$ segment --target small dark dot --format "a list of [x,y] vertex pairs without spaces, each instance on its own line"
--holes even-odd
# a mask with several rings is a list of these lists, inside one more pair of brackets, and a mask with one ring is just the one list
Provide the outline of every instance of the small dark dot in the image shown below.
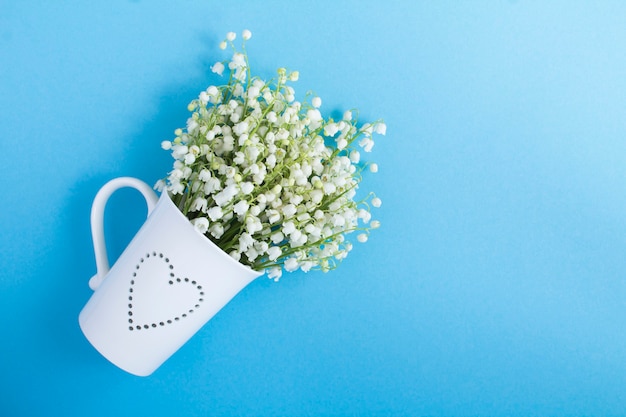
[[134,330],[134,327],[133,326],[129,326],[129,330],[132,331]]
[[171,279],[169,282],[170,285],[173,285],[173,281]]
[[202,288],[202,286],[198,285],[197,288],[199,290],[203,289]]
[[136,328],[137,330],[141,330],[141,326],[139,325],[137,325]]
[[175,317],[174,319],[175,321],[179,321],[179,317]]
[[196,285],[196,281],[195,280],[191,282],[193,285]]
[[203,296],[204,294],[204,292],[200,292],[199,294]]
[[153,252],[153,256],[156,256],[156,252]]
[[143,327],[146,329],[150,328],[149,327],[146,323]]
[[140,261],[142,264],[144,262],[144,258],[141,258]]
[[130,288],[129,291],[130,292],[132,293],[133,292],[133,288]]
[[194,311],[195,310],[191,309],[190,308],[189,313],[193,313]]
[[132,284],[130,285],[132,285],[136,284],[135,283],[134,279],[133,281],[132,279],[130,283]]
[[132,304],[129,303],[128,306],[130,308],[132,308]]
[[135,276],[137,275],[134,271],[133,276],[133,277],[137,277]]
[[133,323],[133,319],[129,319],[128,322],[132,324]]
[[134,299],[132,298],[134,297],[130,296],[128,297],[129,301],[132,301]]
[[149,258],[150,257],[150,253],[147,253],[146,256],[146,258]]
[[179,278],[176,279],[177,282],[181,282],[181,279]]
[[168,262],[169,264],[169,258],[165,258],[165,262]]
[[140,267],[140,266],[138,263],[136,266],[136,269],[139,269]]
[[[159,257],[162,258],[163,258],[164,255],[161,253],[159,253]],[[155,255],[156,257],[156,252],[154,253]]]
[[155,328],[158,326],[154,323],[152,323],[152,327]]
[[164,322],[160,322],[159,324],[160,326],[164,326]]
[[195,308],[199,308],[200,306],[201,305],[197,304],[196,303]]
[[204,301],[201,297],[199,300],[199,302],[203,302]]
[[132,311],[129,311],[128,314],[130,316],[134,315],[133,314]]
[[167,320],[167,323],[170,324],[172,323],[172,320]]
[[170,276],[173,277],[176,275],[174,273],[170,273]]
[[185,283],[186,282],[189,282],[189,279],[188,278],[184,278]]
[[169,269],[173,269],[174,268],[173,265],[170,264],[169,267]]
[[182,315],[183,318],[187,317],[187,314],[185,313],[183,314]]

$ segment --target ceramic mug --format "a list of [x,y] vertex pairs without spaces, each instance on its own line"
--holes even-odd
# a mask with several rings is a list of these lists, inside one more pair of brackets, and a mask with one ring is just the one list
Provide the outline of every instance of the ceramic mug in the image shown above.
[[[165,191],[159,199],[148,185],[136,178],[122,177],[113,180],[104,185],[97,194],[92,205],[91,222],[97,273],[88,283],[94,292],[79,315],[80,328],[90,343],[107,359],[120,368],[132,374],[146,376],[152,373],[173,354],[241,290],[261,274],[237,262],[197,230],[173,203]],[[103,227],[103,218],[106,202],[113,192],[122,187],[133,187],[142,193],[148,205],[148,218],[110,270],[106,252]]]

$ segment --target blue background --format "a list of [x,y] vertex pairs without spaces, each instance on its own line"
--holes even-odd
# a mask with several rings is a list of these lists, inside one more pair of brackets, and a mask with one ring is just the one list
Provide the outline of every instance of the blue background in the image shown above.
[[[2,196],[0,200],[0,416],[417,415],[444,416],[625,415],[626,409],[626,2],[515,1],[463,2],[399,1],[234,2],[196,1],[23,2],[0,0],[0,127]],[[81,335],[76,317],[91,293],[86,282],[95,272],[88,215],[94,194],[108,179],[128,175],[153,183],[170,169],[172,159],[158,145],[187,119],[186,104],[211,83],[220,82],[208,67],[226,55],[216,47],[226,32],[249,28],[254,35],[248,46],[254,71],[269,78],[280,65],[301,71],[296,92],[316,91],[322,98],[324,115],[357,106],[363,121],[385,118],[388,135],[379,139],[372,154],[381,171],[366,180],[384,201],[376,216],[383,224],[366,245],[358,245],[339,269],[331,273],[293,273],[277,283],[261,278],[249,286],[153,375],[143,379],[120,371],[100,356]],[[119,255],[145,217],[145,207],[138,193],[119,191],[108,204],[106,227],[111,257]]]

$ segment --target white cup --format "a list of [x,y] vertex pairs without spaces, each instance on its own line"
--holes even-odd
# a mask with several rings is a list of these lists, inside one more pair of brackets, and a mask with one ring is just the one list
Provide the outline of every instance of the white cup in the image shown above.
[[[237,262],[202,234],[198,232],[174,204],[165,191],[159,199],[148,185],[135,178],[123,177],[112,180],[103,186],[94,199],[91,215],[91,225],[96,259],[97,273],[89,283],[94,292],[79,316],[79,324],[86,338],[104,357],[123,370],[139,376],[148,376],[172,355],[241,290],[261,274]],[[110,270],[106,252],[103,229],[103,216],[106,203],[112,192],[123,187],[132,187],[141,192],[148,205],[148,218]]]

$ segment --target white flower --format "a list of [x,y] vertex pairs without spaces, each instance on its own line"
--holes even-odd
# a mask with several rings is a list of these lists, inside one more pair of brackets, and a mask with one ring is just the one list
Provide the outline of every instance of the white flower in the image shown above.
[[292,204],[287,204],[282,208],[282,212],[285,217],[285,218],[289,218],[293,216],[296,212],[297,211],[296,207]]
[[249,208],[249,204],[244,200],[240,201],[234,205],[233,210],[236,214],[240,215],[240,216],[245,214],[248,210]]
[[238,136],[240,136],[248,132],[249,126],[249,125],[246,121],[242,121],[242,122],[235,124],[233,128],[233,132]]
[[188,147],[184,145],[179,145],[177,144],[172,147],[173,153],[172,151],[172,156],[176,159],[182,159],[188,152]]
[[225,50],[227,46],[227,45],[226,41],[222,41],[219,45],[219,48],[223,50]]
[[313,204],[317,205],[322,201],[324,194],[324,192],[320,190],[314,190],[310,192],[310,197]]
[[378,171],[378,165],[375,163],[371,163],[369,167],[370,172],[375,173],[379,172]]
[[157,181],[154,186],[154,189],[162,193],[166,186],[166,182],[162,179],[161,179]]
[[362,233],[357,236],[357,240],[362,243],[363,243],[367,242],[368,238],[368,235],[366,233]]
[[337,148],[340,150],[342,150],[346,148],[348,144],[347,140],[343,137],[342,137],[338,139],[337,144]]
[[323,189],[325,194],[328,195],[334,194],[336,190],[336,186],[333,183],[327,182],[323,184]]
[[170,180],[171,182],[169,187],[168,188],[169,191],[174,195],[182,194],[185,189],[185,185],[179,182],[180,181]]
[[270,268],[267,273],[268,277],[269,278],[275,280],[273,281],[278,281],[282,275],[282,268],[280,267],[272,267],[274,268]]
[[231,42],[235,40],[236,38],[236,33],[234,32],[228,32],[226,36],[226,39]]
[[254,245],[256,250],[258,251],[260,255],[263,254],[267,253],[267,252],[269,248],[269,244],[265,241],[256,241]]
[[214,238],[218,239],[222,236],[224,232],[224,228],[221,224],[217,223],[214,223],[209,229],[209,231]]
[[280,247],[278,246],[273,246],[268,249],[268,259],[272,261],[275,261],[282,253],[282,251]]
[[207,213],[211,220],[215,221],[223,217],[224,212],[223,214],[222,208],[218,206],[214,206],[207,210]]
[[191,219],[191,224],[195,227],[193,228],[199,232],[199,233],[204,234],[207,232],[209,226],[209,222],[207,218],[203,217],[199,217],[192,220]]
[[194,201],[192,205],[192,210],[195,211],[205,211],[207,208],[207,201],[206,199],[201,197],[197,197]]
[[242,152],[235,152],[235,157],[233,158],[233,162],[238,165],[243,165],[245,162],[245,154]]
[[307,235],[303,233],[298,230],[296,230],[291,234],[290,239],[290,246],[293,248],[303,246],[308,240],[308,239]]
[[359,141],[359,146],[363,147],[364,151],[367,152],[371,152],[372,149],[374,145],[374,141],[369,137],[365,137]]
[[214,200],[217,205],[221,207],[225,205],[230,202],[237,193],[237,188],[235,184],[229,185],[217,194],[213,196]]
[[296,258],[291,257],[286,260],[285,259],[284,267],[286,271],[291,272],[292,272],[298,269],[298,262]]
[[305,226],[305,230],[308,234],[309,235],[314,238],[319,238],[319,237],[321,234],[321,229],[318,227],[310,223]]
[[253,247],[249,247],[247,251],[245,253],[247,257],[250,261],[254,261],[259,255],[258,251]]
[[328,123],[324,128],[324,134],[327,136],[332,137],[339,131],[338,126],[334,123]]
[[246,231],[252,235],[253,234],[262,230],[263,228],[262,224],[260,220],[260,219],[254,216],[251,216],[246,219]]
[[[233,92],[233,96],[238,97],[242,97],[244,93],[244,89],[242,85],[241,84],[237,84],[234,89]],[[234,121],[235,123],[237,122],[235,121]],[[239,116],[238,114],[237,116]]]
[[242,33],[242,38],[245,40],[249,40],[251,37],[252,36],[251,31],[246,29]]
[[169,141],[162,141],[161,144],[161,148],[165,150],[170,150],[172,147],[172,143]]
[[319,108],[321,106],[322,102],[321,98],[319,97],[314,97],[311,102],[312,106],[316,108]]
[[372,220],[370,224],[370,226],[372,229],[376,229],[380,227],[380,221],[376,220]]
[[184,158],[185,163],[188,165],[190,165],[194,163],[196,159],[195,155],[191,153],[187,153]]
[[277,159],[275,154],[269,154],[265,161],[267,166],[270,168],[276,167],[275,166],[277,162]]
[[374,197],[371,201],[372,206],[376,207],[377,208],[381,206],[382,202],[380,198],[376,197]]
[[235,52],[237,53],[234,53],[229,64],[229,69],[233,70],[234,69],[238,69],[242,68],[246,66],[245,60],[245,56],[243,54],[239,53]]
[[[294,71],[290,73],[289,78],[292,81],[297,81],[299,78],[299,73],[298,71]],[[287,101],[292,101],[290,100],[289,100]]]
[[351,121],[353,116],[351,111],[349,110],[347,111],[345,111],[342,118],[345,121]]
[[344,226],[346,222],[346,221],[345,217],[340,214],[335,214],[333,217],[333,226],[338,227]]
[[240,184],[241,192],[245,195],[249,195],[254,189],[254,185],[250,182],[243,182]]
[[281,218],[280,214],[277,210],[273,209],[269,209],[271,210],[267,210],[266,213],[268,221],[270,224],[274,224],[278,222]]
[[262,209],[266,207],[265,206],[255,205],[250,208],[250,214],[253,216],[258,216],[261,212]]
[[285,235],[289,235],[292,233],[296,230],[295,225],[292,221],[286,221],[288,222],[284,222],[283,225],[282,230]]
[[386,133],[386,128],[387,128],[386,124],[381,122],[382,123],[377,123],[374,128],[376,133],[383,135],[387,134]]
[[216,97],[219,93],[219,92],[218,88],[214,86],[209,86],[206,91],[209,96],[212,97]]
[[300,267],[303,272],[308,272],[314,265],[314,263],[310,261],[306,261],[302,263]]
[[211,71],[221,76],[222,75],[225,68],[224,64],[221,62],[217,62],[211,67]]
[[203,189],[203,190],[206,195],[210,195],[217,191],[221,189],[220,179],[213,177],[206,179],[206,183]]
[[240,235],[239,240],[239,251],[241,252],[245,252],[250,247],[254,244],[254,240],[250,234],[245,232]]
[[247,98],[250,100],[254,100],[259,96],[260,92],[260,88],[255,86],[250,86],[247,92]]
[[271,241],[275,244],[280,244],[285,238],[284,234],[281,232],[280,231],[273,233],[270,237]]
[[370,221],[371,217],[371,213],[368,211],[364,209],[360,209],[358,213],[358,218],[360,218],[364,223],[368,223]]

